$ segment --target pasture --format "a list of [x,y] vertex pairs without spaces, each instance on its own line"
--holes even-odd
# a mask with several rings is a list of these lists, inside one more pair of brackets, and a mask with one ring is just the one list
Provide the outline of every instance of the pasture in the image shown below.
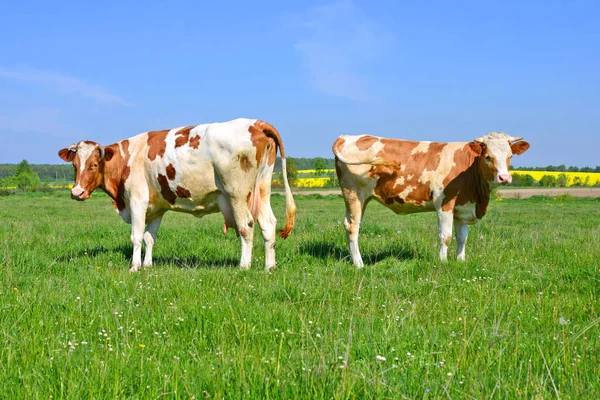
[[[296,198],[298,209],[296,228],[288,240],[276,239],[278,271],[264,273],[262,238],[256,229],[253,265],[249,272],[237,269],[241,245],[233,232],[222,235],[223,218],[219,214],[200,219],[167,212],[154,249],[154,267],[135,274],[127,273],[131,254],[130,227],[117,216],[108,197],[98,192],[84,204],[70,200],[67,190],[48,195],[19,195],[0,198],[0,378],[0,398],[339,398],[600,398],[600,306],[600,199],[544,198],[493,201],[483,222],[470,228],[466,263],[456,263],[453,240],[447,265],[438,262],[436,214],[397,216],[374,202],[369,205],[359,240],[366,267],[357,271],[350,263],[343,226],[344,206],[340,196]],[[284,214],[284,198],[273,195],[273,207],[281,228]]]

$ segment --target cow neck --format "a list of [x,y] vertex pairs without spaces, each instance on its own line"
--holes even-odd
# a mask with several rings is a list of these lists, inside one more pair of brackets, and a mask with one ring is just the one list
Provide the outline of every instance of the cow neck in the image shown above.
[[491,188],[490,182],[484,177],[479,166],[482,161],[480,156],[474,158],[475,159],[470,168],[473,176],[473,182],[476,189],[476,210],[477,218],[481,219],[487,211],[487,207],[489,203]]
[[121,210],[125,207],[124,200],[124,185],[126,180],[129,175],[128,156],[124,157],[122,156],[119,148],[119,144],[115,144],[108,146],[114,150],[114,156],[108,161],[104,161],[103,181],[101,186],[105,192],[109,195],[119,210]]

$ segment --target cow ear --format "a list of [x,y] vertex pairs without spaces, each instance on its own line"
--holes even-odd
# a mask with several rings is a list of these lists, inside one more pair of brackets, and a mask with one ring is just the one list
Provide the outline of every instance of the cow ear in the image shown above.
[[76,150],[72,148],[63,148],[65,149],[61,149],[58,153],[59,157],[65,161],[66,162],[72,162],[74,159],[76,154]]
[[528,142],[522,141],[518,141],[520,142],[513,143],[511,146],[511,150],[513,154],[519,155],[523,153],[527,150],[529,149],[530,145]]
[[471,151],[473,155],[478,156],[479,156],[483,153],[484,147],[485,145],[479,142],[473,141],[475,142],[472,142],[468,143],[469,150]]
[[114,154],[114,149],[110,147],[105,147],[104,150],[104,161],[109,161],[113,158]]

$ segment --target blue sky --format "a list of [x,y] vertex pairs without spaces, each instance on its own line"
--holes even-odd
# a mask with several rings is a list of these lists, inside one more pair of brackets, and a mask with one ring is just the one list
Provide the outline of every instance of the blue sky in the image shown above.
[[532,149],[513,160],[516,166],[575,165],[600,166],[600,2],[583,0],[505,1],[293,1],[251,1],[89,2],[4,1],[0,21],[0,163],[15,163],[25,158],[34,163],[61,163],[56,151],[85,138],[107,145],[144,131],[245,117],[263,119],[275,125],[283,136],[286,152],[293,157],[332,157],[330,146],[339,134],[363,133],[416,140],[467,141],[491,131],[503,131],[530,141]]

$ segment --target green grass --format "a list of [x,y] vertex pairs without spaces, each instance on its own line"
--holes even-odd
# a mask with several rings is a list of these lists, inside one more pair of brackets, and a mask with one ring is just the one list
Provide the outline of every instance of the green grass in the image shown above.
[[[565,197],[494,201],[482,223],[470,228],[466,263],[437,261],[435,213],[399,217],[375,203],[369,206],[359,241],[366,267],[356,271],[349,261],[342,224],[345,209],[339,196],[297,198],[297,227],[289,240],[277,239],[278,272],[264,273],[262,241],[257,229],[253,268],[246,272],[238,270],[239,242],[233,233],[221,235],[222,217],[216,214],[200,220],[174,212],[166,215],[155,246],[155,267],[132,275],[127,272],[131,251],[129,226],[119,219],[106,195],[97,194],[84,204],[69,200],[67,192],[0,197],[0,398],[315,398],[541,398],[600,398],[600,324],[598,300],[600,296],[600,200]],[[283,197],[273,196],[275,214],[283,221]]]

